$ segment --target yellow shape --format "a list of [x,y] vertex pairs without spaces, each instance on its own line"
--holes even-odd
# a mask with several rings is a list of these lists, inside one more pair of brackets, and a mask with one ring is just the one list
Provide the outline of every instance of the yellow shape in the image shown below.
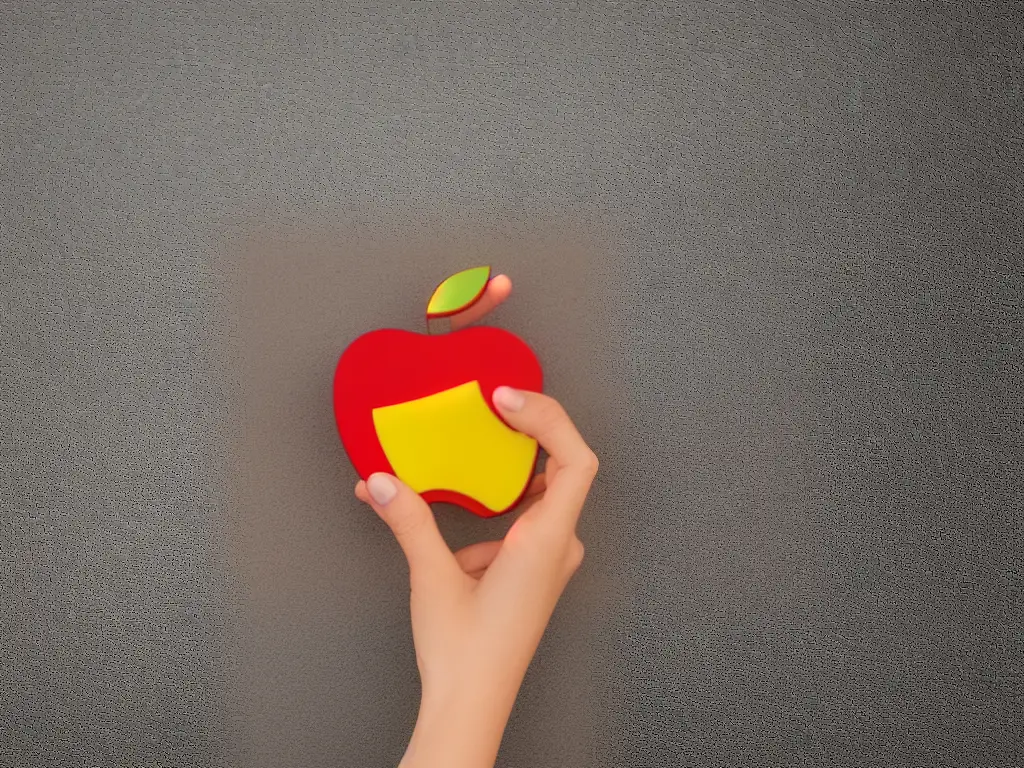
[[458,492],[474,499],[495,512],[503,510],[515,502],[523,490],[533,466],[537,448],[535,440],[506,426],[486,404],[478,381],[473,381],[420,399],[374,409],[372,415],[377,434],[384,452],[396,475],[419,493],[429,490],[446,490]]

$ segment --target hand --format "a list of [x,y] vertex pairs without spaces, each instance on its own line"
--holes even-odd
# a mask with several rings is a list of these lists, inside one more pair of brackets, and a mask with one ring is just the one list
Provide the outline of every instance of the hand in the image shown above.
[[448,768],[480,768],[494,764],[506,722],[525,674],[562,591],[583,560],[583,546],[576,535],[576,524],[598,466],[597,459],[559,404],[545,395],[499,387],[494,391],[494,404],[510,426],[535,438],[549,455],[544,472],[535,477],[525,498],[520,515],[503,540],[478,543],[452,554],[438,529],[432,511],[420,496],[394,477],[381,472],[356,485],[356,497],[369,504],[390,527],[407,558],[410,575],[412,627],[422,685],[420,716],[401,768],[442,765]]
[[410,572],[412,627],[422,685],[420,716],[402,768],[417,766],[477,767],[493,765],[504,728],[523,678],[562,591],[583,560],[583,547],[574,529],[599,464],[560,405],[546,395],[496,388],[493,402],[511,426],[536,438],[549,455],[545,470],[533,480],[521,514],[502,541],[481,542],[452,554],[438,530],[432,511],[419,495],[390,475],[378,473],[356,486],[356,496],[370,505],[390,527],[407,557]]

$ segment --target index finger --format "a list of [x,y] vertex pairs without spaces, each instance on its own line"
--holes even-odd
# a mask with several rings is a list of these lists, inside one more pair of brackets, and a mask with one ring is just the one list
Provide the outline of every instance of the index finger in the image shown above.
[[599,466],[598,458],[585,441],[564,409],[556,400],[544,394],[499,387],[494,390],[493,400],[504,418],[515,429],[534,438],[558,465],[558,471],[549,480],[544,499],[545,505],[550,504],[574,521],[579,515]]

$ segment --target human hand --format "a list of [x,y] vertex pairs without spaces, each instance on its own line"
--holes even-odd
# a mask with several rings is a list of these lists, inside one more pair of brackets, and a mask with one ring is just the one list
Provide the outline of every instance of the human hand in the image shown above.
[[421,497],[393,476],[379,473],[356,485],[356,497],[369,504],[390,527],[408,560],[410,578],[412,627],[422,687],[420,714],[402,768],[443,765],[449,768],[492,766],[519,687],[559,598],[583,558],[583,546],[576,535],[576,523],[598,467],[597,459],[560,405],[547,395],[498,387],[494,393],[494,405],[511,427],[535,438],[549,455],[544,471],[535,477],[521,506],[522,511],[503,540],[480,542],[452,554],[438,529],[433,513]]

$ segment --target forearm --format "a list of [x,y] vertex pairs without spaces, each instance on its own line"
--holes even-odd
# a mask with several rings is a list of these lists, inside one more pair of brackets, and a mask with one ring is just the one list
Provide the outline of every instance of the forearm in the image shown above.
[[494,765],[515,697],[514,692],[495,700],[494,691],[477,690],[469,695],[464,694],[442,697],[424,698],[409,746],[398,768],[490,768]]

